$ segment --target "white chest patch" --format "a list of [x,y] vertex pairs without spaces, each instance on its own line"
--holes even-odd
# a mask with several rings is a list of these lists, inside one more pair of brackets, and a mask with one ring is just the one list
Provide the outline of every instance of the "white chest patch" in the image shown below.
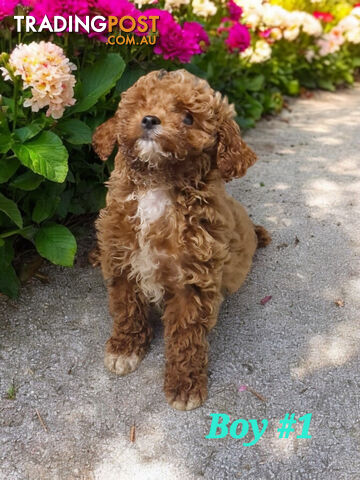
[[171,200],[169,196],[168,191],[164,189],[158,189],[154,190],[149,190],[138,197],[138,204],[137,215],[140,219],[140,223],[142,227],[146,225],[150,224],[154,222],[164,215],[166,208],[171,204]]
[[142,291],[149,301],[156,303],[160,302],[164,293],[164,287],[158,282],[158,271],[160,264],[160,257],[163,258],[166,253],[160,251],[153,246],[148,234],[149,233],[150,225],[160,219],[166,212],[171,203],[172,203],[167,189],[160,189],[149,190],[136,196],[138,202],[138,206],[135,218],[139,218],[140,222],[137,233],[139,248],[131,254],[131,276],[136,279]]

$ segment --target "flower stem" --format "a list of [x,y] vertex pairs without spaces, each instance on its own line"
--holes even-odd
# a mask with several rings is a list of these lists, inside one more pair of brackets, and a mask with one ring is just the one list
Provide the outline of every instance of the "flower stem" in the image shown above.
[[17,120],[18,106],[18,100],[19,84],[17,79],[14,79],[14,89],[13,98],[14,102],[13,121],[13,131],[15,131],[16,127]]

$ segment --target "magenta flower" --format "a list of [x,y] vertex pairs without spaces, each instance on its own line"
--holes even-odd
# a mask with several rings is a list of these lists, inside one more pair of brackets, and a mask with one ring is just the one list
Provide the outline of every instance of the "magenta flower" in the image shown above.
[[190,32],[194,36],[197,41],[198,45],[200,42],[204,42],[205,45],[209,45],[210,43],[208,35],[204,28],[203,29],[202,25],[197,22],[185,22],[183,26],[183,30]]
[[[136,19],[143,13],[135,7],[135,5],[127,0],[89,0],[90,10],[106,17],[111,16],[115,16],[119,18],[126,16],[130,16]],[[127,26],[125,21],[124,25]]]
[[13,16],[15,8],[18,4],[18,0],[0,0],[0,21],[9,16]]
[[208,37],[201,25],[195,22],[187,22],[182,29],[169,12],[158,9],[150,9],[142,13],[146,16],[157,15],[160,17],[157,23],[157,29],[159,36],[155,47],[154,48],[154,54],[161,55],[166,59],[177,59],[182,63],[188,63],[193,55],[203,53],[200,42],[208,43]]
[[242,8],[237,5],[233,0],[230,0],[227,4],[227,8],[228,8],[231,20],[236,21],[238,21],[241,16],[243,12]]
[[[92,12],[96,12],[96,15],[100,14],[106,17],[111,16],[115,16],[119,18],[126,16],[131,16],[136,20],[143,13],[135,7],[135,5],[127,0],[89,0]],[[126,27],[132,26],[130,20],[126,20],[123,25]],[[141,33],[135,29],[133,33],[136,35],[144,35],[144,33]]]
[[224,41],[227,45],[230,52],[238,51],[241,52],[248,48],[250,44],[251,38],[249,31],[247,27],[238,23],[236,23],[229,29],[229,33],[228,38]]
[[271,28],[261,31],[258,32],[259,36],[263,38],[268,38],[271,34],[272,29]]

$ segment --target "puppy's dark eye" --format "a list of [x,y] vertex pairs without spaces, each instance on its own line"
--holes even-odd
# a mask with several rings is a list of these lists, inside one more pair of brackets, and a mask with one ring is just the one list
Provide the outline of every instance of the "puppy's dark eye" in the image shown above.
[[188,125],[192,125],[193,123],[193,116],[189,113],[187,113],[184,118],[183,123],[184,121],[184,124]]

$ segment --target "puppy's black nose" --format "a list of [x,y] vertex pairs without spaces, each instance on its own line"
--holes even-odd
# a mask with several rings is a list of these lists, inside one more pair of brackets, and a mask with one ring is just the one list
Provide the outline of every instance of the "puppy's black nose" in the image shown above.
[[155,126],[160,124],[161,122],[159,118],[155,116],[149,115],[143,118],[141,122],[142,127],[149,130],[153,128]]

